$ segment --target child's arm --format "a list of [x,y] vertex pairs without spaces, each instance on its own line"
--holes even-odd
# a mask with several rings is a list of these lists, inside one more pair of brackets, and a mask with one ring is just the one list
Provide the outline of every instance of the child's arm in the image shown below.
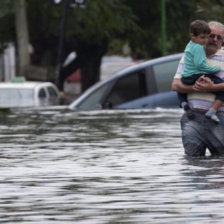
[[201,72],[206,74],[211,73],[215,73],[219,71],[220,71],[220,67],[218,66],[209,66],[206,61],[206,57],[203,46],[199,46],[201,47],[197,47],[197,49],[195,49],[194,56],[194,63],[195,65]]

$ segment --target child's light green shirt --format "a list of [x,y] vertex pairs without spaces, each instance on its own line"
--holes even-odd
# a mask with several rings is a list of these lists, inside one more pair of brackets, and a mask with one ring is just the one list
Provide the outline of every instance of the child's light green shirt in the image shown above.
[[203,45],[190,41],[187,45],[184,52],[184,65],[185,63],[183,74],[182,72],[182,76],[187,77],[188,77],[194,74],[204,74],[215,73],[219,71],[221,69],[217,66],[209,66],[206,62],[206,57]]

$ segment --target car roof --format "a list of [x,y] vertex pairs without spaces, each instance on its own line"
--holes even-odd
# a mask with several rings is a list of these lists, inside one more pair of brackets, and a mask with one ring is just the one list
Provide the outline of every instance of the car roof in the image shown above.
[[19,89],[17,88],[26,89],[33,89],[39,86],[48,85],[52,83],[48,82],[36,82],[27,81],[23,82],[0,82],[0,89],[9,88],[15,88]]
[[134,72],[135,70],[144,69],[144,68],[149,66],[151,65],[158,64],[168,61],[172,60],[179,59],[183,56],[183,53],[178,53],[180,54],[175,54],[167,56],[159,57],[160,58],[150,59],[148,60],[134,65],[122,70],[123,71],[118,72],[117,74],[116,72],[116,78],[117,76],[117,75],[122,74],[120,75],[125,74],[128,72]]
[[100,81],[91,87],[90,88],[90,89],[94,89],[98,87],[96,86],[100,86],[104,83],[106,83],[114,80],[122,76],[124,76],[128,73],[134,72],[137,70],[145,69],[147,67],[153,65],[158,64],[172,60],[179,59],[183,56],[183,53],[178,53],[180,54],[175,54],[167,56],[160,57],[155,59],[150,59],[146,61],[133,65],[122,70],[116,73],[112,76],[111,76],[107,79]]

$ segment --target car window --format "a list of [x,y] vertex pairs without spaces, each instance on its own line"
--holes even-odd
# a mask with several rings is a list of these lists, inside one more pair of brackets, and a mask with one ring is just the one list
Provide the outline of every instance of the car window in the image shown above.
[[121,104],[126,102],[131,101],[140,97],[142,97],[146,95],[146,87],[145,76],[145,72],[146,71],[142,70],[128,75],[117,80],[117,81],[106,101],[105,104],[107,108],[113,108],[113,106]]
[[49,86],[48,88],[47,86],[48,93],[49,91],[49,96],[52,97],[57,97],[58,95],[56,91],[53,87]]
[[171,84],[174,76],[177,69],[178,64],[180,60],[181,59],[176,59],[178,60],[175,60],[159,64],[157,64],[153,66],[153,70],[154,72],[155,78],[157,85],[158,92],[163,92],[170,91],[171,89]]
[[38,97],[42,99],[45,98],[46,98],[46,93],[44,89],[42,87],[39,91]]
[[102,86],[95,91],[91,94],[81,103],[77,106],[77,109],[84,110],[90,110],[97,109],[101,109],[101,100],[105,91],[109,87],[110,83],[106,84]]

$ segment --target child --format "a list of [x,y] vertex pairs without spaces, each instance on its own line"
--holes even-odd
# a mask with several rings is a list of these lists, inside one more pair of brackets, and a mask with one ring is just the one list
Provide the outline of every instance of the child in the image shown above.
[[[183,83],[189,85],[193,85],[199,77],[203,75],[208,77],[215,83],[220,83],[224,81],[213,74],[221,70],[219,66],[209,66],[206,62],[206,57],[204,49],[204,45],[207,43],[208,37],[211,31],[208,25],[205,21],[199,20],[194,20],[190,25],[190,34],[191,40],[187,45],[184,52],[184,70],[182,74],[182,78],[181,79]],[[212,119],[216,124],[220,123],[220,121],[216,114],[218,109],[224,101],[224,92],[216,92],[216,99],[211,108],[206,112],[205,116],[210,119]],[[193,116],[187,101],[187,97],[186,94],[178,93],[178,97],[180,101],[180,105],[186,112],[188,117],[190,118]]]

